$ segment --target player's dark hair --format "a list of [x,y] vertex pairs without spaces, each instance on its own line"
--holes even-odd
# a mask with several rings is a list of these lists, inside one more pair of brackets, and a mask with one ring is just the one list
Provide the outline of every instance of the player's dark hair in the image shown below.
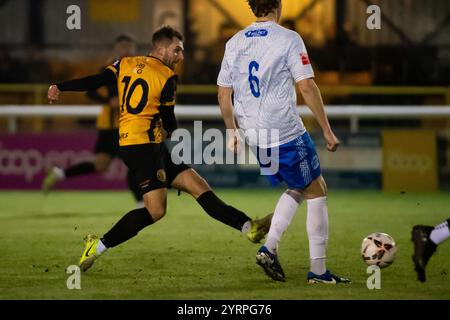
[[253,12],[256,17],[262,17],[266,16],[273,11],[279,7],[280,3],[281,0],[247,0],[248,3]]
[[127,33],[123,33],[123,34],[118,35],[115,40],[115,43],[118,43],[122,41],[135,42],[137,42],[136,41],[133,35]]
[[178,40],[183,41],[183,37],[181,33],[171,27],[167,25],[164,25],[154,32],[152,38],[152,44],[154,48],[156,44],[163,42],[170,42],[172,41],[174,37],[180,39]]

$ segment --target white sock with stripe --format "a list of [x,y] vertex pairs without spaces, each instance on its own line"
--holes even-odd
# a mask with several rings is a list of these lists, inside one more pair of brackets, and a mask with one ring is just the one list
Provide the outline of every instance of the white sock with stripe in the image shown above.
[[450,237],[450,231],[448,221],[444,221],[444,222],[439,224],[435,226],[433,230],[430,234],[430,237],[431,241],[438,245],[442,242]]

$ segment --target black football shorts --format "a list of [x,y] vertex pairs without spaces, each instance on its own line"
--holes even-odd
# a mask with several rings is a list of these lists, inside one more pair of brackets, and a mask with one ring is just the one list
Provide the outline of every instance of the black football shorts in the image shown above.
[[172,182],[178,174],[185,170],[189,169],[189,166],[183,163],[177,164],[174,163],[168,150],[164,143],[148,143],[136,145],[124,146],[120,146],[120,156],[123,160],[136,179],[142,194],[161,188],[169,188]]

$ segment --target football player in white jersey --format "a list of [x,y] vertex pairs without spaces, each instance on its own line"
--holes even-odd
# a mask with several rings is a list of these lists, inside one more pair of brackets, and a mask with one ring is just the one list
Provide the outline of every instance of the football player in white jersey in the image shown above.
[[[219,87],[218,98],[223,118],[228,131],[235,132],[229,140],[228,147],[236,152],[239,148],[238,128],[244,132],[247,141],[256,153],[262,172],[267,175],[272,183],[286,182],[288,188],[281,196],[276,206],[269,233],[265,243],[259,250],[256,257],[257,262],[272,279],[285,282],[285,275],[280,264],[277,253],[278,243],[283,233],[288,227],[299,205],[306,199],[307,205],[307,215],[306,224],[309,241],[310,261],[310,271],[307,276],[308,283],[344,283],[351,280],[334,275],[327,269],[325,264],[328,229],[327,188],[321,173],[319,161],[314,144],[304,126],[296,110],[296,86],[302,94],[307,105],[312,111],[322,130],[328,151],[335,152],[340,142],[331,129],[323,104],[320,92],[313,79],[314,75],[303,40],[296,32],[284,28],[278,24],[282,9],[281,0],[247,0],[257,19],[254,23],[237,33],[227,42],[221,68],[217,82]],[[271,165],[275,162],[277,171],[267,172],[267,163],[261,160],[263,154],[270,155]]]

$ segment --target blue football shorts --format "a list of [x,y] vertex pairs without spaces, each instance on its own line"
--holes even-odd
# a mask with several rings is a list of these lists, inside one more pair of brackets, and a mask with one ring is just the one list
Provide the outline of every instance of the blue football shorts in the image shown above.
[[267,177],[272,186],[276,186],[283,182],[285,182],[289,188],[296,189],[305,189],[310,183],[321,175],[321,170],[319,160],[314,143],[309,135],[306,131],[304,134],[291,141],[274,148],[252,148],[254,153],[256,152],[256,156],[261,169],[261,174]]

